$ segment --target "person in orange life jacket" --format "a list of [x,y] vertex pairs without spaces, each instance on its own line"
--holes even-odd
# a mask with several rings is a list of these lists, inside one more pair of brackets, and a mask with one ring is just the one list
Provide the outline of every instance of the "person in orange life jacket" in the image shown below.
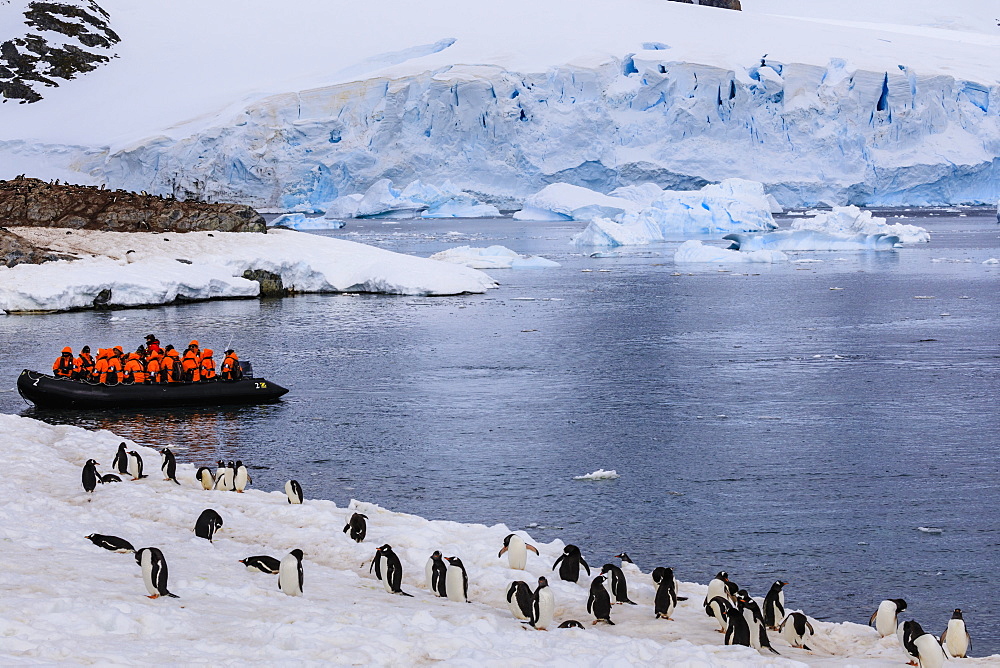
[[162,352],[159,341],[154,334],[150,334],[145,337],[147,351],[151,352],[154,351],[158,352]]
[[95,363],[91,355],[89,346],[84,346],[79,355],[74,361],[74,366],[73,377],[76,379],[86,379],[90,378],[93,372]]
[[161,382],[160,369],[160,361],[162,357],[157,350],[151,350],[146,359],[145,364],[145,369],[150,383],[157,383]]
[[100,382],[103,384],[117,384],[121,379],[123,369],[123,365],[119,356],[113,354],[117,348],[112,350],[112,353],[106,359],[105,371],[101,373]]
[[213,357],[213,350],[209,349],[202,350],[200,365],[201,364],[200,372],[202,381],[212,381],[217,380],[216,375],[216,366]]
[[73,376],[74,361],[71,347],[65,347],[60,356],[54,363],[52,367],[55,377],[70,378]]
[[146,382],[147,375],[145,369],[138,353],[131,353],[128,357],[123,368],[123,380],[127,382],[130,380],[137,384],[142,384]]
[[239,364],[239,359],[234,350],[231,349],[227,350],[221,368],[221,376],[222,380],[227,380],[231,381],[238,380],[242,377],[242,371]]
[[193,345],[188,347],[184,354],[181,362],[182,366],[182,379],[189,382],[200,382],[200,361],[198,347]]
[[160,369],[162,382],[171,383],[180,382],[181,377],[180,360],[180,356],[177,350],[171,345],[167,345],[162,359],[160,362]]
[[93,372],[91,378],[92,381],[99,382],[102,374],[106,373],[108,353],[106,349],[98,349],[98,352]]

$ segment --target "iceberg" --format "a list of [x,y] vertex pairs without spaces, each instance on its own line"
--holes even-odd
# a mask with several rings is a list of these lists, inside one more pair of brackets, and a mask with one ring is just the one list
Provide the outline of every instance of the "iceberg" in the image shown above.
[[834,207],[830,212],[809,212],[808,216],[794,220],[790,226],[792,230],[812,230],[831,233],[852,235],[859,233],[869,235],[878,234],[895,235],[902,243],[916,243],[929,242],[930,235],[927,229],[910,224],[888,224],[885,218],[876,217],[869,211],[865,211],[856,206]]
[[341,220],[337,220],[324,216],[320,217],[316,216],[307,216],[303,213],[289,213],[280,216],[268,223],[268,227],[282,227],[295,230],[306,230],[339,229],[345,227],[345,222]]
[[674,256],[675,263],[770,263],[785,262],[789,260],[788,256],[781,251],[772,249],[747,251],[732,250],[715,246],[706,245],[697,240],[688,240],[681,244]]
[[332,201],[323,217],[335,219],[346,218],[443,218],[460,217],[467,218],[497,217],[501,214],[495,206],[482,203],[474,197],[458,189],[448,180],[440,188],[415,180],[401,190],[396,189],[389,179],[379,179],[362,194],[345,195]]
[[359,205],[364,195],[362,194],[351,194],[336,198],[328,205],[324,214],[324,218],[333,219],[356,218]]
[[854,234],[827,232],[806,229],[804,230],[783,230],[761,234],[748,234],[734,233],[726,235],[722,238],[731,241],[730,249],[742,251],[777,250],[784,251],[838,251],[861,250],[890,251],[895,249],[900,240],[898,236],[881,233],[873,234],[858,233]]
[[432,255],[429,259],[458,264],[475,269],[497,269],[514,268],[512,269],[558,267],[560,264],[539,256],[527,256],[521,255],[503,246],[495,245],[484,248],[477,248],[466,246],[455,247]]
[[544,216],[541,220],[553,220],[552,214],[558,214],[568,220],[590,221],[598,217],[614,218],[628,212],[637,212],[641,207],[631,199],[605,195],[587,188],[567,183],[555,183],[547,186],[537,193],[524,200],[524,215],[520,212],[515,213],[514,218],[518,220],[540,220],[535,215],[536,210]]

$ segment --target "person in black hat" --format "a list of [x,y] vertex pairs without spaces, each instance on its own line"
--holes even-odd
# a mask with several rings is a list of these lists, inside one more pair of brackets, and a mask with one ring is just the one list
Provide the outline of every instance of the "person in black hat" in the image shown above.
[[145,337],[146,341],[146,349],[147,353],[151,352],[155,350],[157,353],[161,352],[160,346],[157,338],[154,334],[150,334]]

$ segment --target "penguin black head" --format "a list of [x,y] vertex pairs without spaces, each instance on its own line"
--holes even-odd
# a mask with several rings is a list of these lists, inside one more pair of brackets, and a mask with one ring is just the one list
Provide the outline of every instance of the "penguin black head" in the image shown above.
[[580,549],[576,546],[571,544],[564,547],[563,553],[568,556],[576,554],[577,555],[581,554]]
[[560,624],[558,628],[565,629],[574,628],[585,629],[584,625],[578,621],[570,619],[572,620],[567,620]]
[[538,586],[539,588],[543,588],[548,586],[547,578],[543,576],[542,576],[538,578]]
[[961,609],[957,608],[956,608],[952,616],[952,619],[957,619],[962,620],[963,618],[963,614]]
[[624,563],[634,563],[626,552],[623,552],[613,557],[619,559]]
[[897,608],[897,613],[907,610],[907,602],[903,599],[899,598],[897,599],[888,599],[895,603]]
[[296,559],[300,561],[304,558],[304,554],[303,550],[297,548],[292,550],[291,550],[290,554],[294,556],[295,556]]
[[448,564],[461,568],[465,567],[464,566],[460,558],[453,556],[444,558],[450,563]]
[[100,463],[93,459],[88,459],[86,463],[85,462],[85,466],[98,466],[99,464]]
[[602,574],[596,576],[593,580],[591,585],[591,589],[602,588],[604,582],[607,578]]
[[607,563],[602,566],[601,574],[603,575],[618,568],[617,566],[613,564]]
[[772,587],[779,590],[790,583],[784,581],[775,581]]
[[728,577],[728,573],[725,571],[719,571],[715,577],[725,582],[729,581]]
[[392,548],[390,544],[384,544],[384,545],[377,548],[377,552],[381,553],[388,552],[392,552]]
[[516,535],[512,533],[506,536],[503,540],[503,547],[508,548],[509,548],[510,539]]

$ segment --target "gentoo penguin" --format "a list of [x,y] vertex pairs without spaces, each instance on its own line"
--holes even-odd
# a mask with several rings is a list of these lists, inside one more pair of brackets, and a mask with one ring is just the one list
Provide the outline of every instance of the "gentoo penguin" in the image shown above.
[[[728,585],[729,580],[727,571],[721,571],[709,582],[707,592],[703,604],[706,608],[711,600],[717,597],[721,597],[725,598],[727,602],[731,602]],[[710,617],[713,614],[708,613]]]
[[898,621],[898,614],[906,609],[907,605],[904,599],[888,599],[882,601],[875,613],[871,614],[869,624],[874,626],[880,637],[885,637],[891,635],[897,631]]
[[[750,628],[744,616],[741,611],[730,606],[726,611],[725,616],[727,623],[725,631],[725,645],[734,645],[751,646],[751,637]],[[716,597],[713,602],[726,600],[721,597]]]
[[100,483],[111,483],[122,482],[122,479],[117,475],[111,473],[100,475]]
[[790,583],[783,581],[775,581],[766,595],[764,600],[763,611],[763,616],[765,625],[772,630],[777,630],[778,625],[785,615],[784,606],[784,596],[783,587]]
[[345,525],[343,529],[344,534],[349,532],[349,537],[353,540],[358,543],[362,542],[366,536],[367,528],[366,522],[367,516],[360,513],[354,513]]
[[289,504],[303,504],[303,495],[301,485],[295,480],[288,480],[285,485],[285,489]]
[[655,618],[670,620],[677,603],[675,584],[675,579],[671,568],[657,567],[652,574],[653,579],[657,586],[654,602],[654,610]]
[[532,616],[533,594],[528,585],[522,581],[514,581],[508,588],[506,596],[509,608],[516,619],[523,620],[529,620]]
[[231,491],[234,489],[233,484],[233,473],[232,468],[223,461],[219,459],[215,477],[214,489],[221,491]]
[[[721,633],[725,633],[728,626],[727,616],[738,616],[742,618],[742,615],[729,615],[732,606],[727,597],[719,595],[711,599],[705,607],[706,614],[710,617],[714,617],[718,623],[720,627],[717,631]],[[749,645],[749,636],[746,644]],[[749,629],[746,633],[749,634]]]
[[196,477],[204,490],[210,490],[213,488],[215,481],[214,477],[210,469],[206,467],[200,467],[196,473]]
[[468,602],[468,576],[463,563],[459,557],[445,557],[448,562],[449,566],[447,570],[446,581],[446,587],[447,597],[451,600],[458,602]]
[[201,514],[197,520],[194,529],[196,536],[207,539],[212,543],[215,532],[223,526],[223,521],[219,513],[212,509],[205,509]]
[[280,570],[280,560],[271,556],[263,555],[251,556],[238,561],[245,565],[248,570],[269,574],[278,574]]
[[425,573],[428,589],[437,596],[442,598],[447,597],[446,580],[448,568],[444,560],[440,551],[434,551],[430,557],[425,567]]
[[953,658],[965,658],[971,643],[971,637],[967,630],[961,609],[955,609],[946,629],[941,635],[941,643],[948,655]]
[[948,658],[944,650],[936,637],[932,634],[923,631],[918,623],[913,622],[912,632],[911,636],[912,640],[912,644],[916,650],[916,657],[920,668],[941,668]]
[[148,477],[143,474],[143,462],[141,456],[134,450],[128,452],[128,474],[132,475],[133,481]]
[[572,628],[585,629],[585,626],[580,622],[576,620],[571,619],[563,622],[557,628],[564,629],[570,629]]
[[799,612],[792,612],[785,617],[778,629],[784,639],[793,647],[799,648],[812,651],[805,643],[815,632],[813,628],[805,615]]
[[529,622],[532,627],[539,630],[546,630],[553,620],[555,603],[553,594],[545,577],[538,577],[538,585],[533,595],[532,608],[532,614]]
[[527,551],[530,550],[538,556],[538,550],[532,545],[525,543],[525,541],[515,534],[511,533],[504,538],[503,545],[498,554],[498,559],[506,552],[508,556],[508,564],[511,569],[524,570],[526,565],[527,555]]
[[908,661],[908,665],[918,666],[918,651],[913,641],[916,637],[915,632],[923,633],[922,629],[918,623],[912,620],[908,620],[900,624],[897,629],[897,636],[901,645],[908,655],[912,658]]
[[235,463],[235,469],[233,481],[233,488],[238,493],[243,493],[245,489],[252,481],[249,475],[248,470],[241,460],[237,460]]
[[590,589],[587,605],[587,610],[594,615],[595,619],[593,623],[604,622],[610,625],[614,625],[614,623],[610,618],[611,609],[612,605],[610,596],[604,585],[605,575],[598,575],[593,580]]
[[739,590],[737,597],[739,611],[743,616],[749,628],[751,647],[758,650],[767,649],[775,654],[779,654],[770,644],[762,613],[759,606],[746,590]]
[[601,573],[606,579],[605,581],[610,590],[609,593],[614,597],[614,603],[618,604],[627,603],[633,605],[637,604],[628,598],[627,584],[625,576],[621,568],[613,564],[608,563],[603,565]]
[[590,571],[589,566],[583,557],[579,548],[574,545],[565,545],[563,552],[554,563],[552,569],[554,570],[559,566],[559,575],[562,580],[573,582],[578,582],[581,563],[586,570],[589,577]]
[[235,486],[234,480],[235,472],[235,463],[230,459],[224,470],[224,491],[235,491]]
[[123,553],[135,552],[135,548],[127,540],[114,536],[98,534],[94,533],[85,537],[95,545],[114,552]]
[[172,452],[169,448],[164,448],[161,452],[162,460],[161,467],[164,477],[164,481],[172,481],[179,485],[179,483],[176,478],[176,463],[175,458]]
[[370,567],[370,572],[374,569],[377,578],[381,580],[387,592],[407,596],[412,596],[401,590],[402,572],[402,566],[398,557],[393,551],[391,545],[386,544],[379,547]]
[[289,596],[300,596],[303,592],[303,572],[302,561],[305,553],[300,549],[294,549],[280,561],[278,572],[278,584],[279,590]]
[[149,594],[148,598],[155,599],[161,596],[176,598],[180,598],[167,590],[168,577],[168,570],[166,561],[161,551],[154,547],[146,547],[140,549],[135,555],[136,562],[141,566],[144,583]]
[[113,470],[118,473],[124,475],[129,473],[128,454],[125,442],[121,442],[114,458],[112,466]]
[[88,459],[82,470],[82,485],[86,492],[91,493],[95,490],[97,485],[100,481],[100,475],[96,468],[98,464],[94,459]]

